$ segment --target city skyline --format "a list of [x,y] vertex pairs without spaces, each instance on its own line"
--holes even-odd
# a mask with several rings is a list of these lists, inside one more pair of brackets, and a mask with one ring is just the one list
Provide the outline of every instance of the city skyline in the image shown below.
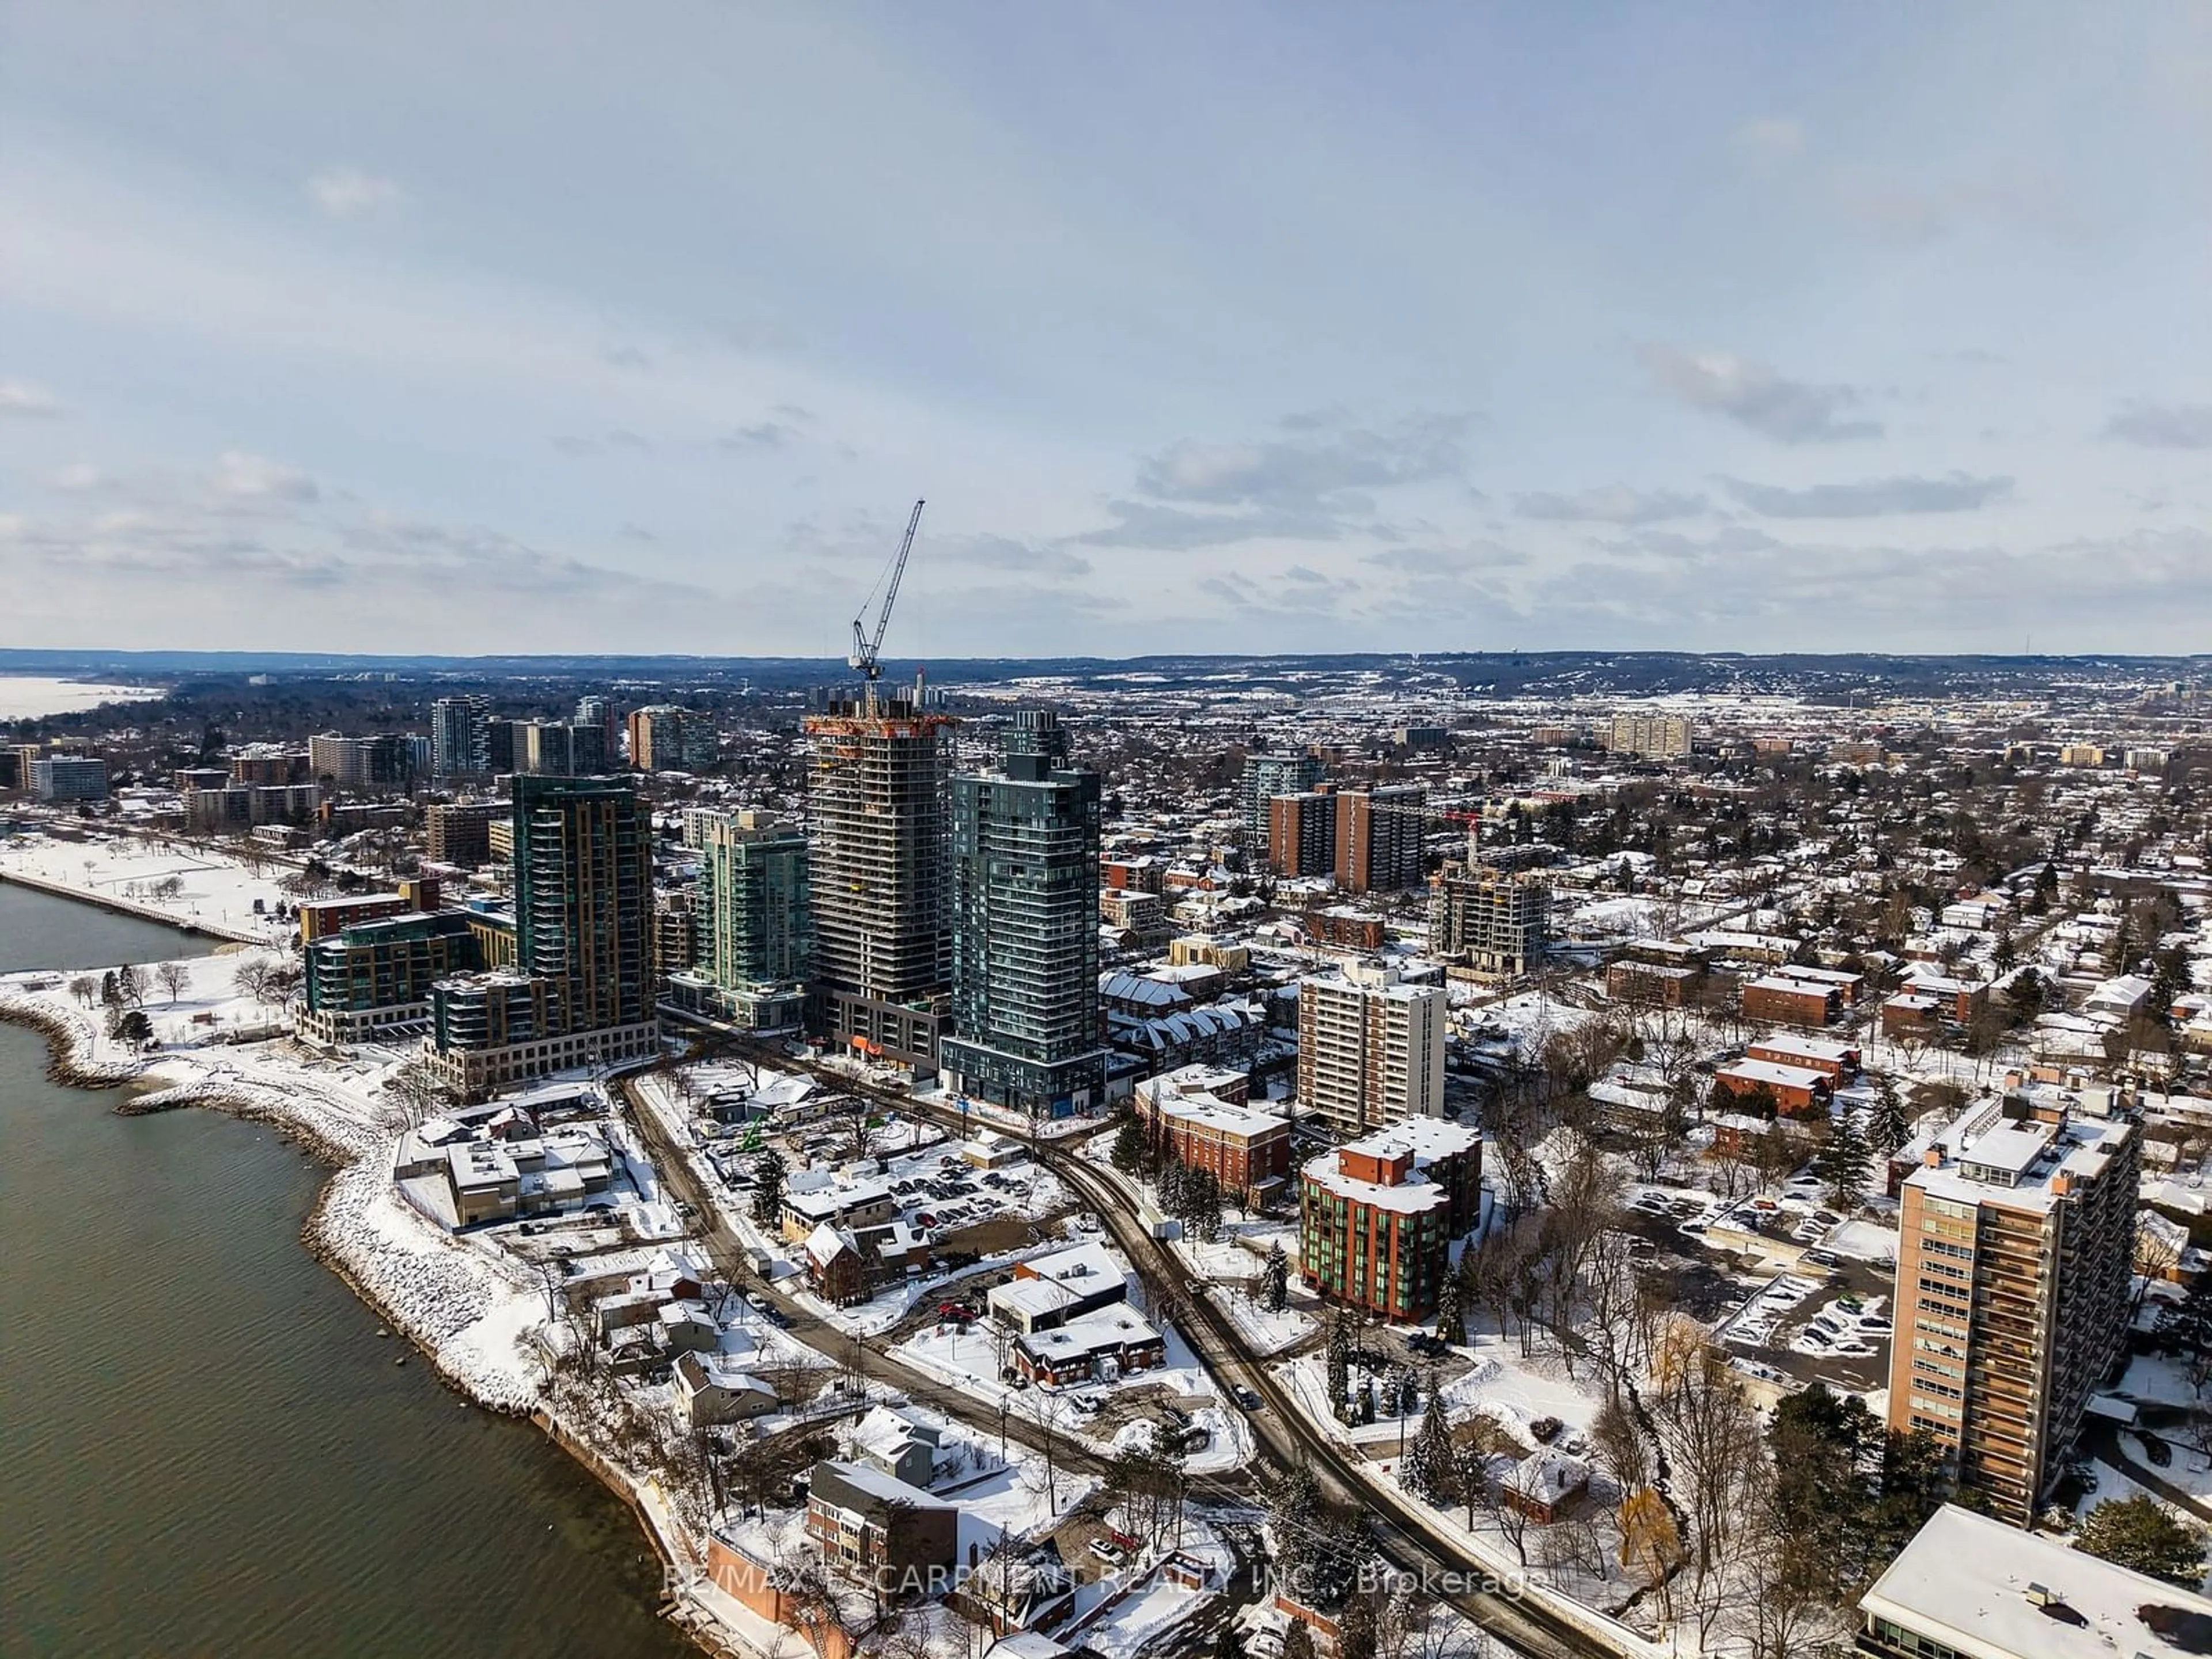
[[265,18],[234,6],[184,18],[30,4],[10,14],[0,295],[20,325],[0,353],[0,559],[19,646],[295,647],[305,616],[343,613],[356,649],[836,654],[915,495],[933,501],[888,647],[898,658],[1254,649],[2188,650],[2208,591],[2206,338],[2195,313],[2212,38],[2199,15],[1985,7],[1829,17],[1730,9],[1702,20],[1237,10],[1004,13],[680,9],[651,34],[570,8]]

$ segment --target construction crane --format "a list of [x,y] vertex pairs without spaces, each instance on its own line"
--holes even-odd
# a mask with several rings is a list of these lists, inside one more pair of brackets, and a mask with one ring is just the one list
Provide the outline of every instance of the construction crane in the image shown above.
[[881,677],[880,653],[889,622],[916,534],[925,501],[915,501],[899,549],[887,572],[887,580],[880,575],[877,586],[884,589],[883,601],[872,638],[865,628],[868,604],[874,599],[875,588],[872,588],[853,624],[853,649],[848,665],[859,672],[871,686]]

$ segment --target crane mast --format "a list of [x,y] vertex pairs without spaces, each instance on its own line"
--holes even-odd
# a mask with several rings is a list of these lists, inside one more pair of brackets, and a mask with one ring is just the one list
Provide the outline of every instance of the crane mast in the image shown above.
[[880,654],[886,631],[926,502],[918,499],[915,503],[899,549],[889,568],[881,605],[872,637],[866,628],[867,603],[865,599],[860,614],[853,621],[853,647],[848,665],[860,672],[871,690],[881,676]]

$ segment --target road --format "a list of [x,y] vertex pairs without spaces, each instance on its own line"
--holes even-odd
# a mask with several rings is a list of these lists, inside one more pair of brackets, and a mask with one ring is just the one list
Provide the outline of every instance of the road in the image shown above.
[[613,1079],[630,1107],[630,1117],[669,1190],[696,1210],[700,1240],[718,1274],[727,1283],[744,1285],[754,1299],[771,1303],[784,1318],[788,1333],[804,1345],[828,1357],[842,1369],[875,1381],[967,1424],[984,1437],[997,1434],[1053,1459],[1055,1468],[1103,1476],[1107,1461],[1081,1446],[1063,1431],[1048,1431],[1016,1408],[1004,1413],[890,1357],[877,1346],[845,1332],[754,1274],[745,1247],[724,1216],[720,1206],[657,1115],[640,1098],[632,1076]]
[[[1433,1586],[1481,1577],[1481,1571],[1414,1505],[1369,1485],[1353,1468],[1352,1455],[1306,1419],[1296,1403],[1246,1347],[1233,1325],[1196,1288],[1182,1261],[1142,1227],[1121,1191],[1060,1142],[1032,1140],[1033,1154],[1097,1214],[1157,1300],[1180,1306],[1179,1328],[1227,1402],[1235,1386],[1251,1389],[1266,1404],[1247,1416],[1257,1441],[1275,1469],[1286,1470],[1304,1462],[1334,1501],[1366,1514],[1384,1559]],[[1438,1595],[1482,1629],[1528,1659],[1610,1659],[1618,1650],[1534,1603],[1477,1588]],[[757,1057],[772,1068],[806,1073],[836,1088],[878,1099],[887,1108],[931,1120],[960,1133],[980,1126],[957,1111],[902,1092],[878,1087],[852,1073],[762,1047]]]

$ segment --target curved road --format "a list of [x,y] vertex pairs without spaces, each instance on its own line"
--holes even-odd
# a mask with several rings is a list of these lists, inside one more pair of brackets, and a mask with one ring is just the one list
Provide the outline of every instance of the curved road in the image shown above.
[[[1367,1515],[1383,1557],[1431,1585],[1480,1579],[1486,1573],[1413,1505],[1377,1490],[1355,1472],[1346,1451],[1311,1423],[1244,1345],[1240,1334],[1194,1283],[1184,1263],[1139,1224],[1121,1191],[1061,1145],[1031,1139],[1034,1156],[1091,1206],[1146,1284],[1182,1309],[1181,1329],[1228,1402],[1231,1386],[1251,1388],[1269,1408],[1247,1414],[1259,1443],[1279,1469],[1304,1462],[1334,1500]],[[1479,1587],[1437,1595],[1488,1633],[1530,1659],[1613,1659],[1621,1650],[1534,1603]],[[906,1093],[878,1087],[848,1072],[792,1056],[769,1047],[741,1043],[774,1069],[804,1072],[827,1084],[965,1133],[988,1122]],[[963,1413],[973,1419],[976,1403],[969,1400]]]

